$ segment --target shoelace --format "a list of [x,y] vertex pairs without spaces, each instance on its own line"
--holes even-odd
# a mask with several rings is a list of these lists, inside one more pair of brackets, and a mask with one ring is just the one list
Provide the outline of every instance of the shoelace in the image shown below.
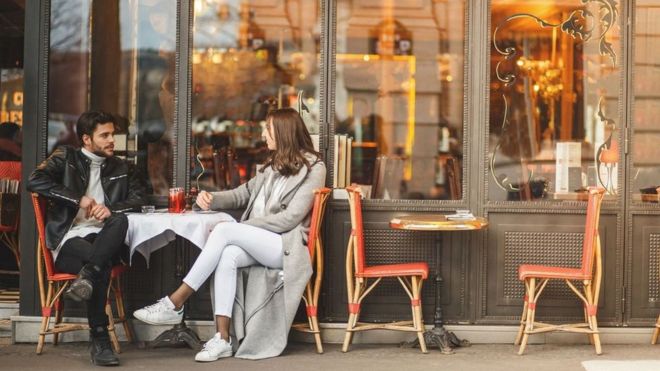
[[151,314],[152,313],[158,312],[163,308],[167,309],[167,307],[165,304],[162,299],[153,304],[145,307],[144,306],[144,310],[145,310]]
[[219,346],[221,339],[219,339],[215,337],[212,338],[203,345],[203,351],[209,350],[213,344],[218,344]]

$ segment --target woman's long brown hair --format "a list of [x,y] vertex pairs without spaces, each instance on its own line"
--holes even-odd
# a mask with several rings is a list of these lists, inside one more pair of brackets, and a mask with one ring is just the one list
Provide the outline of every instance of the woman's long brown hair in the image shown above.
[[270,111],[266,118],[266,121],[271,134],[274,138],[276,143],[276,149],[270,153],[261,171],[270,166],[285,176],[295,175],[299,172],[303,165],[309,169],[311,165],[305,157],[305,153],[310,153],[316,155],[320,160],[320,154],[315,150],[309,133],[302,119],[296,110],[289,108],[283,108]]

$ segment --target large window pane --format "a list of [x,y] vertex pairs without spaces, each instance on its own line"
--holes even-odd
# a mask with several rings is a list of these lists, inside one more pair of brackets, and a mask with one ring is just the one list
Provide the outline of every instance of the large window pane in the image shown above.
[[299,96],[304,104],[303,116],[310,132],[318,135],[320,98],[320,5],[317,1],[195,0],[194,5],[192,120],[193,155],[191,177],[192,185],[211,190],[233,188],[245,182],[255,174],[256,165],[266,157],[267,147],[261,137],[265,116],[271,107],[299,107]]
[[378,0],[338,0],[337,5],[336,105],[335,117],[336,135],[346,134],[352,142],[350,156],[344,156],[342,136],[336,136],[338,154],[335,158],[335,186],[341,187],[349,183],[364,184],[374,198],[409,199],[462,199],[463,128],[464,122],[465,0],[429,1],[414,0],[406,1]]
[[492,0],[491,19],[492,28],[489,153],[489,197],[490,201],[511,200],[575,200],[586,199],[586,187],[598,185],[607,189],[606,198],[615,197],[619,187],[617,182],[620,148],[619,100],[621,71],[620,21],[616,1],[590,1],[536,0],[521,2],[506,0]]
[[171,151],[174,102],[174,65],[176,25],[176,0],[51,0],[49,80],[49,106],[48,149],[49,153],[58,145],[78,145],[74,124],[82,112],[91,109],[100,109],[113,113],[119,118],[120,124],[115,146],[116,153],[134,162],[140,170],[147,174],[154,194],[165,195],[172,181]]
[[660,45],[660,24],[656,21],[660,15],[660,1],[656,0],[636,1],[635,17],[636,21],[634,39],[634,98],[632,164],[632,196],[634,201],[651,202],[658,203],[658,193],[656,189],[660,186],[660,147],[657,143],[660,139],[660,125],[657,120],[660,115],[660,57],[657,52]]
[[23,55],[25,7],[24,1],[15,1],[11,2],[0,2],[0,198],[0,228],[3,232],[0,241],[0,269],[3,273],[0,277],[0,287],[13,289],[19,287],[18,276],[9,273],[19,272],[20,254],[18,242],[19,232],[18,223],[20,206],[19,202],[21,189],[19,182],[21,177],[23,106]]

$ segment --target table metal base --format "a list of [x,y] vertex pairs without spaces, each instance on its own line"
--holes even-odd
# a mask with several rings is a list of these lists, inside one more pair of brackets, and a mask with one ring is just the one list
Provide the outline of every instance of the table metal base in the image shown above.
[[149,345],[150,348],[156,348],[162,346],[188,346],[189,348],[199,350],[202,343],[197,334],[182,321],[181,323],[176,325],[172,328],[163,332],[153,341]]
[[[430,330],[425,331],[423,335],[427,348],[437,347],[443,354],[454,354],[453,348],[460,347],[467,347],[472,345],[468,340],[459,339],[454,333],[447,331],[444,327],[435,327]],[[411,340],[413,341],[403,343],[401,347],[419,347],[419,343],[418,339]]]

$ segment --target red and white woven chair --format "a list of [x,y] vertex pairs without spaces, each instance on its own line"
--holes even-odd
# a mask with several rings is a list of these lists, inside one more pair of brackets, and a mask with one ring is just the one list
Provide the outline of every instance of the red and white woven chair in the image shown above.
[[[604,189],[593,187],[589,189],[581,266],[576,268],[536,265],[520,265],[519,270],[519,279],[524,282],[526,292],[520,327],[514,344],[520,344],[519,354],[522,355],[526,347],[529,335],[554,331],[573,332],[587,334],[591,343],[595,348],[597,355],[602,353],[596,316],[602,275],[602,268],[601,247],[598,229],[600,217],[600,210],[605,191]],[[540,296],[547,284],[552,279],[563,280],[583,302],[585,322],[568,324],[549,324],[535,321],[536,307]],[[581,281],[583,285],[583,291],[579,290],[572,281]]]
[[[53,335],[53,344],[57,346],[60,333],[89,329],[87,324],[63,322],[64,301],[62,295],[70,283],[77,278],[76,274],[61,273],[56,271],[51,252],[46,245],[45,230],[46,200],[37,194],[32,194],[32,199],[37,225],[39,237],[37,256],[37,266],[38,280],[42,313],[42,319],[36,353],[41,354],[45,341],[46,335]],[[132,341],[132,334],[125,318],[122,293],[119,278],[126,269],[122,264],[112,268],[108,294],[113,291],[119,317],[117,321],[123,323],[128,340]],[[108,329],[111,341],[115,352],[120,353],[121,349],[115,331],[115,320],[108,300],[106,304],[106,313],[108,313],[109,323]],[[54,315],[55,323],[51,327],[50,322]],[[44,287],[47,282],[48,288]]]
[[314,191],[315,194],[308,238],[308,247],[311,261],[314,272],[307,285],[303,297],[306,307],[307,323],[294,324],[293,329],[300,331],[314,334],[317,351],[319,354],[323,353],[322,343],[317,314],[318,310],[318,301],[320,293],[322,281],[324,260],[323,257],[323,246],[321,238],[321,229],[326,203],[331,191],[329,188],[322,188]]
[[[20,215],[19,215],[18,210],[20,210],[20,192],[17,194],[7,194],[7,196],[13,196],[16,202],[12,202],[15,211],[17,211],[15,215],[16,217],[12,223],[6,225],[0,224],[0,239],[11,251],[15,258],[17,265],[20,270],[20,248],[18,236]],[[0,179],[8,179],[21,181],[21,162],[17,161],[0,161]]]
[[[419,340],[421,351],[427,353],[426,345],[423,334],[424,330],[421,302],[421,294],[423,282],[428,276],[428,266],[426,262],[420,262],[372,266],[366,266],[361,201],[361,193],[359,187],[347,187],[352,229],[347,249],[346,266],[349,317],[342,351],[347,352],[355,332],[376,329],[383,329],[416,332]],[[413,321],[404,321],[389,323],[358,323],[362,301],[383,278],[397,278],[410,298]],[[369,279],[376,280],[368,286]]]

